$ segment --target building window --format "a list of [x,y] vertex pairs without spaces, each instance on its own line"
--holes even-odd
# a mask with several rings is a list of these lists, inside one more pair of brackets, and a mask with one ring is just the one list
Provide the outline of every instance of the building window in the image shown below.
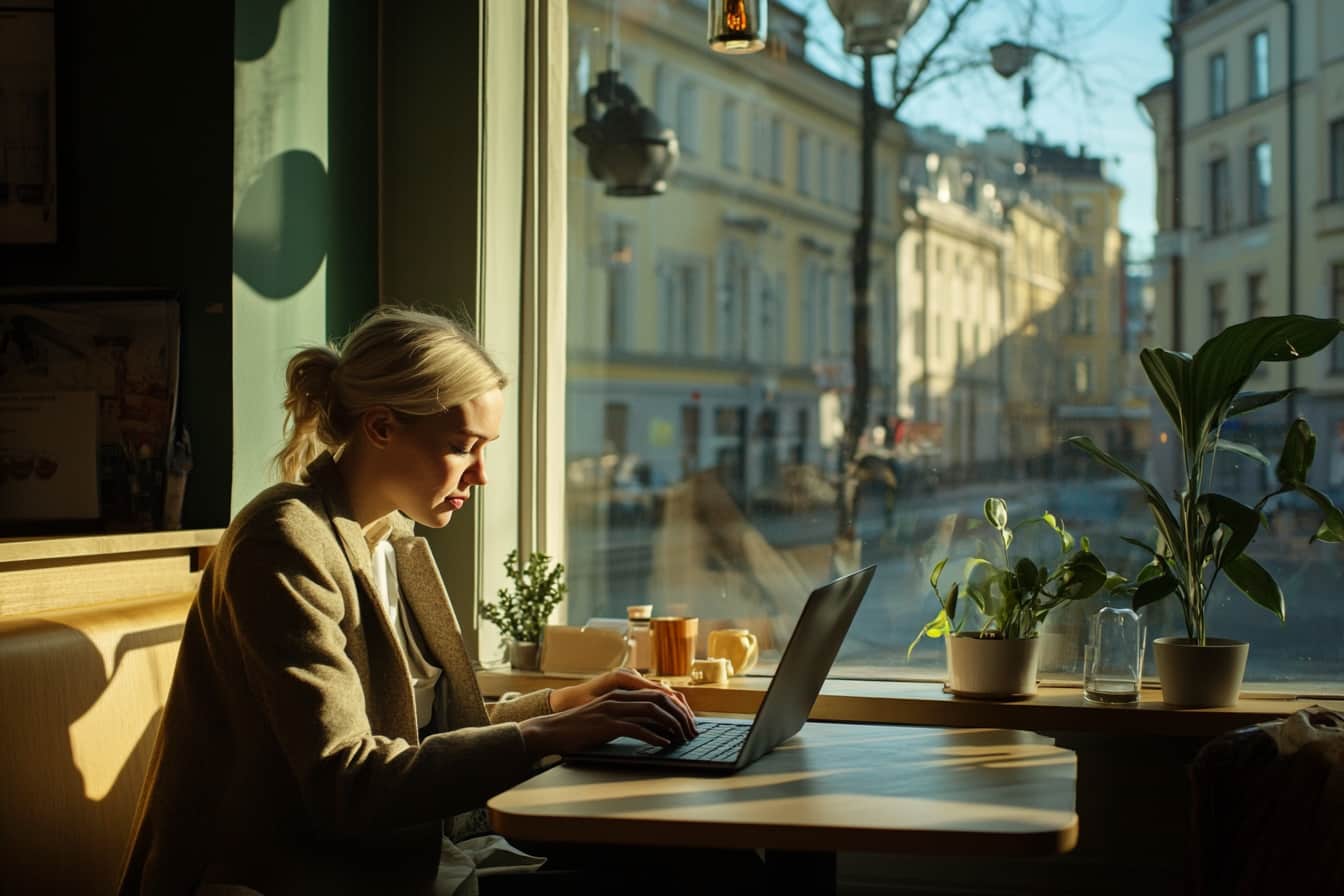
[[665,64],[658,64],[654,71],[654,112],[665,126],[675,126],[677,121],[676,112],[675,78],[669,67]]
[[1095,323],[1092,297],[1089,291],[1079,291],[1072,294],[1069,299],[1070,319],[1069,326],[1072,333],[1082,335],[1091,334],[1094,330]]
[[1072,374],[1072,383],[1075,394],[1079,396],[1086,396],[1091,392],[1092,378],[1092,360],[1087,357],[1081,356],[1074,359]]
[[1209,338],[1221,333],[1227,326],[1226,290],[1225,283],[1221,282],[1210,283],[1208,289],[1209,311]]
[[831,183],[832,179],[831,164],[831,147],[829,141],[821,140],[819,146],[818,183],[819,198],[824,203],[832,202]]
[[914,272],[919,273],[923,273],[924,269],[924,259],[923,246],[921,241],[916,240],[911,244],[912,264]]
[[[1344,317],[1344,263],[1334,263],[1331,269],[1331,315],[1338,318]],[[1331,357],[1331,366],[1332,372],[1344,372],[1344,340],[1337,338],[1332,342]]]
[[805,196],[811,194],[811,135],[800,129],[798,133],[797,144],[797,193]]
[[1074,206],[1073,213],[1075,226],[1080,230],[1084,230],[1088,229],[1090,223],[1091,205],[1086,203],[1081,203]]
[[635,255],[635,226],[633,222],[610,219],[607,224],[608,235],[606,257],[607,281],[607,309],[606,332],[608,345],[614,350],[628,350],[632,347],[633,319],[636,286]]
[[603,453],[622,456],[628,453],[629,414],[629,405],[622,402],[609,402],[604,405],[603,412]]
[[1268,94],[1270,74],[1269,65],[1269,35],[1267,31],[1262,30],[1255,33],[1250,37],[1249,50],[1249,99],[1253,101],[1265,98]]
[[911,316],[911,329],[913,333],[914,352],[919,357],[924,357],[927,350],[927,335],[925,325],[925,316],[923,310],[915,310]]
[[725,169],[736,170],[739,166],[739,131],[740,127],[737,101],[730,99],[725,99],[721,108],[721,163]]
[[570,80],[569,99],[569,107],[572,114],[583,115],[585,106],[585,95],[591,79],[591,60],[588,43],[590,30],[579,26],[571,26],[569,32],[569,76]]
[[1331,176],[1330,180],[1331,198],[1335,200],[1344,200],[1344,117],[1331,122],[1329,143]]
[[681,149],[689,155],[697,155],[700,147],[699,134],[698,93],[696,83],[683,79],[678,88],[676,106],[676,132]]
[[[1246,281],[1247,307],[1247,316],[1249,320],[1266,315],[1267,305],[1264,293],[1265,274],[1261,273],[1249,274]],[[1264,364],[1259,364],[1253,374],[1254,377],[1258,378],[1268,375],[1268,366]]]
[[757,111],[753,114],[752,127],[752,175],[757,178],[763,179],[767,177],[769,168],[768,123],[764,115]]
[[730,243],[720,249],[718,261],[718,297],[716,323],[718,353],[721,358],[727,360],[738,360],[745,354],[749,268],[744,252],[738,244]]
[[770,179],[777,183],[782,183],[783,177],[782,123],[778,117],[771,117],[768,127],[769,141],[769,173]]
[[659,264],[659,285],[662,325],[662,347],[665,353],[675,355],[695,355],[702,353],[701,330],[702,310],[705,306],[706,280],[705,263],[695,258],[670,258]]
[[1272,173],[1271,166],[1271,147],[1269,141],[1262,141],[1252,146],[1248,153],[1248,184],[1249,188],[1248,203],[1249,224],[1263,224],[1269,217],[1269,198]]
[[1226,114],[1227,108],[1227,70],[1225,53],[1216,53],[1209,58],[1208,71],[1209,103],[1209,114],[1211,118],[1217,118]]
[[1227,158],[1220,158],[1209,163],[1210,231],[1213,235],[1219,235],[1227,232],[1231,225],[1231,199],[1230,174]]
[[1072,274],[1077,278],[1092,277],[1095,272],[1094,255],[1092,247],[1081,247],[1074,250],[1073,255]]

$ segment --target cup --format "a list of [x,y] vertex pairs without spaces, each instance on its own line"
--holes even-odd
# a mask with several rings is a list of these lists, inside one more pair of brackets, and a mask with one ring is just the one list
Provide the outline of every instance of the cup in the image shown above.
[[1134,611],[1126,608],[1103,607],[1092,621],[1090,641],[1084,648],[1084,699],[1089,702],[1107,704],[1125,704],[1139,701],[1146,633],[1144,622]]
[[726,684],[733,671],[730,662],[721,656],[707,659],[697,659],[692,662],[690,674],[690,679],[693,684]]
[[759,646],[757,637],[748,629],[718,629],[710,632],[708,637],[707,656],[711,658],[720,657],[727,659],[731,665],[731,675],[744,675],[757,663],[759,656]]
[[654,674],[667,677],[682,677],[689,676],[694,657],[696,637],[698,633],[698,617],[663,616],[650,618],[651,664]]

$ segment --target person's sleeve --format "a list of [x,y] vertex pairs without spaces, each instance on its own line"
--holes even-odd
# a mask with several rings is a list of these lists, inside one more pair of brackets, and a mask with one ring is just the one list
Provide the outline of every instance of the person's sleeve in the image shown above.
[[433,735],[418,745],[371,733],[361,680],[345,652],[346,641],[341,626],[346,604],[325,564],[283,538],[245,541],[234,548],[226,576],[226,599],[247,680],[295,777],[314,825],[335,834],[351,834],[422,822],[472,809],[529,776],[533,768],[517,723],[509,722]]
[[552,710],[550,702],[551,689],[547,688],[525,694],[514,699],[495,703],[489,710],[491,720],[496,723],[507,722],[518,722],[541,715],[551,714]]

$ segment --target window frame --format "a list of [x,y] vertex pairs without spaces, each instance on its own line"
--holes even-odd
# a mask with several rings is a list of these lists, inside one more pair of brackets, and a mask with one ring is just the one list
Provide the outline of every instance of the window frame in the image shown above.
[[[1248,81],[1247,88],[1248,104],[1268,98],[1272,71],[1271,47],[1268,28],[1261,28],[1251,34],[1248,39]],[[1263,38],[1264,59],[1262,68],[1257,53],[1257,42]],[[1263,73],[1263,83],[1260,77]]]
[[1211,158],[1207,164],[1207,179],[1209,203],[1209,234],[1215,237],[1225,235],[1232,230],[1231,177],[1230,164],[1227,155]]
[[[1247,221],[1250,226],[1257,226],[1268,222],[1270,218],[1270,207],[1273,178],[1272,171],[1273,159],[1272,144],[1267,138],[1251,143],[1247,151]],[[1263,165],[1259,157],[1261,150],[1265,152],[1267,157]],[[1267,175],[1262,181],[1261,174]]]
[[1228,113],[1227,82],[1227,61],[1226,52],[1218,51],[1209,55],[1207,64],[1208,116],[1211,120],[1224,117]]
[[[1344,258],[1338,258],[1331,261],[1329,265],[1330,275],[1329,279],[1330,305],[1332,314],[1337,317],[1344,313]],[[1330,357],[1330,371],[1332,375],[1344,374],[1344,341],[1336,339],[1331,348]]]
[[1333,120],[1328,123],[1327,149],[1328,154],[1330,193],[1331,200],[1338,201],[1344,200],[1344,116]]

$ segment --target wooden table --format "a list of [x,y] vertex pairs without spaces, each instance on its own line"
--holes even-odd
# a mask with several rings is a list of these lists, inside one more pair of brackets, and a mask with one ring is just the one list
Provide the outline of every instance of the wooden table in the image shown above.
[[1074,810],[1075,756],[1035,734],[997,729],[953,729],[808,723],[800,734],[736,775],[721,777],[568,766],[555,767],[488,801],[490,819],[496,831],[518,839],[583,843],[759,848],[796,885],[802,878],[834,888],[835,852],[861,851],[934,855],[1050,855],[1070,851],[1078,839],[1078,820]]

